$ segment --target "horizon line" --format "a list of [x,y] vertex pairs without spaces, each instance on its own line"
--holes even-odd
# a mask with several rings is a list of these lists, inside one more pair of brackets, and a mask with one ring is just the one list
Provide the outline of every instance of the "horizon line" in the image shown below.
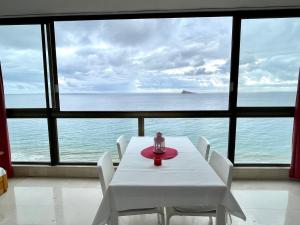
[[[63,95],[72,95],[70,94],[78,95],[83,94],[81,95],[96,94],[182,94],[187,95],[192,94],[190,95],[197,94],[228,94],[231,92],[224,92],[218,91],[220,92],[191,92],[187,93],[177,92],[73,92],[63,93],[61,92],[58,94]],[[240,92],[237,93],[240,93],[283,93],[297,93],[294,91],[244,91]],[[5,93],[5,95],[45,95],[45,93]]]

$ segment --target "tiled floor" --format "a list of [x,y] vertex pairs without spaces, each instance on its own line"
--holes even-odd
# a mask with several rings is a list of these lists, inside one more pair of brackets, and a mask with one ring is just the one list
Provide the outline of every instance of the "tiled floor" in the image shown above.
[[[15,178],[9,180],[9,191],[0,197],[0,225],[90,225],[92,221],[102,197],[100,185],[97,179],[55,179],[33,178]],[[300,182],[284,181],[235,181],[232,188],[234,194],[239,202],[247,217],[246,222],[233,218],[233,225],[240,225],[300,225]],[[155,225],[157,221],[156,215],[150,215],[146,216],[138,216],[122,217],[120,220],[120,225]],[[208,218],[192,217],[173,217],[171,221],[171,225],[181,225],[186,224],[195,225],[208,224]]]

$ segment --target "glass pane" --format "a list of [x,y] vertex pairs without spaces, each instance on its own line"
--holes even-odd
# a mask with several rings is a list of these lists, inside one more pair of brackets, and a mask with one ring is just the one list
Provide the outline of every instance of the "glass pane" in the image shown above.
[[297,81],[299,72],[300,52],[300,18],[284,18],[282,19],[252,19],[242,20],[241,47],[240,53],[239,82],[238,106],[293,106],[295,103],[295,93],[297,85]]
[[291,146],[293,123],[293,119],[291,118],[240,118],[237,122],[236,151],[235,160],[236,163],[290,163],[291,159]]
[[229,77],[232,17],[184,18],[115,20],[55,22],[57,50],[57,56],[61,110],[67,110],[172,110],[227,109],[228,103]]
[[60,154],[60,162],[97,162],[102,153],[109,151],[112,153],[113,161],[118,162],[119,158],[117,150],[116,141],[120,135],[125,135],[129,141],[132,136],[138,136],[138,128],[137,119],[58,119],[58,130]]
[[166,118],[162,118],[156,119],[145,119],[145,135],[150,136],[155,136],[156,132],[160,131],[165,136],[188,136],[192,142],[196,145],[199,136],[203,136],[210,142],[211,146],[211,150],[217,151],[223,155],[227,157],[228,137],[228,130],[229,120],[221,118],[203,118],[199,119],[185,118],[176,118],[172,119]]
[[45,107],[45,97],[44,78],[43,63],[40,25],[10,25],[8,26],[0,26],[0,59],[2,67],[6,101],[6,106],[9,108],[41,108]]
[[46,119],[8,119],[8,125],[10,142],[12,157],[12,161],[30,161],[34,162],[41,161],[45,161],[49,162],[50,160],[49,140],[48,135],[48,128]]

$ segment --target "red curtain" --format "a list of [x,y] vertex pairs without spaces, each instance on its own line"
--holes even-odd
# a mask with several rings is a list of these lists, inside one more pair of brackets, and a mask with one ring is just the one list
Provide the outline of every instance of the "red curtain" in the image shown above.
[[292,144],[292,158],[290,172],[290,178],[300,179],[300,69],[299,71],[298,86],[297,91],[296,102],[295,106],[294,123],[293,131]]
[[11,177],[13,174],[13,170],[11,161],[11,157],[9,140],[7,124],[6,112],[5,103],[4,89],[2,73],[1,67],[1,63],[0,65],[0,167],[4,168],[6,171],[8,176]]

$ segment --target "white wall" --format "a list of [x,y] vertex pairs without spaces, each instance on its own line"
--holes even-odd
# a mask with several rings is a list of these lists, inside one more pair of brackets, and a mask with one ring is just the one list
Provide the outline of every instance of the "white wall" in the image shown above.
[[123,13],[142,12],[189,11],[210,11],[246,9],[275,8],[300,8],[300,0],[0,0],[0,18],[9,17],[38,16],[57,15],[71,15],[104,14]]

